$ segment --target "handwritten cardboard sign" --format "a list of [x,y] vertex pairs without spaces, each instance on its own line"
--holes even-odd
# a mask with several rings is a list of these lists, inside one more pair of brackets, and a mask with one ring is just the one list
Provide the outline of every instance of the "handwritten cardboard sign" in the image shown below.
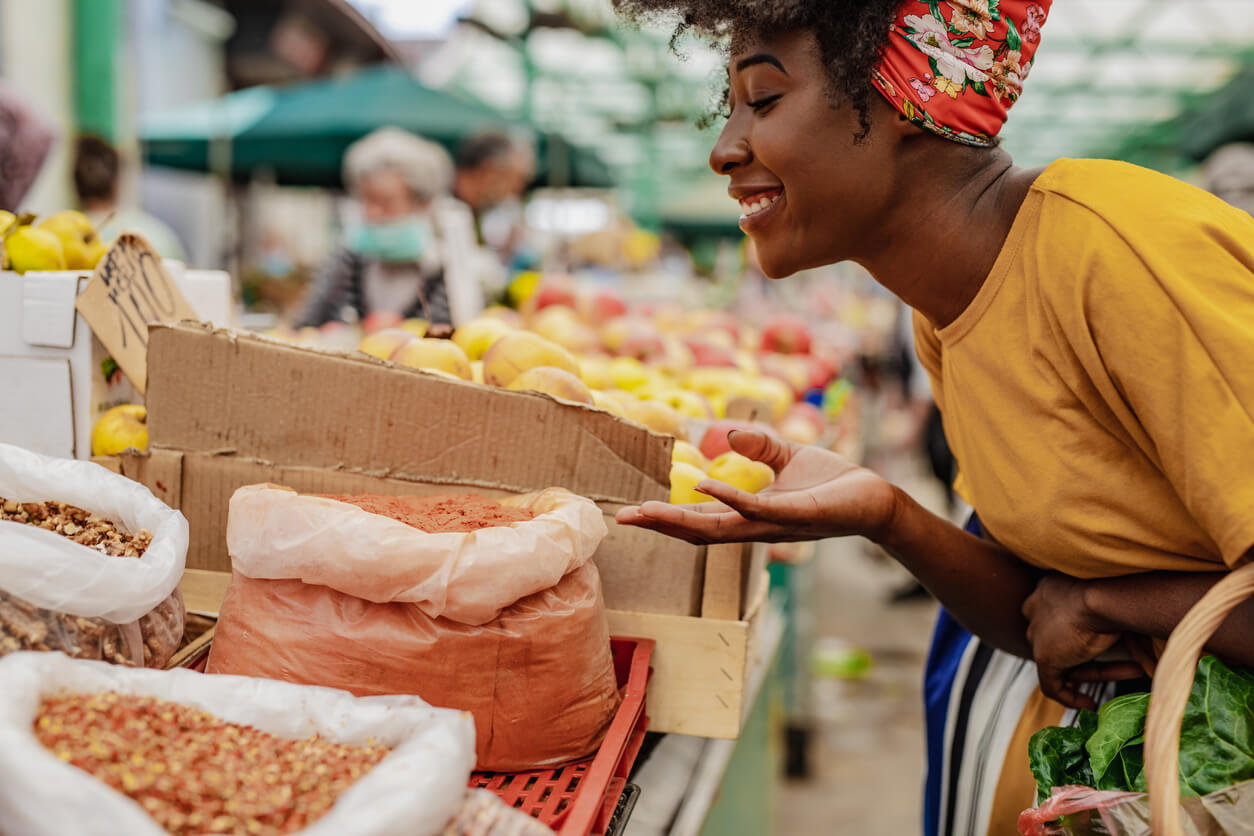
[[98,264],[84,292],[78,296],[76,307],[97,337],[141,394],[146,391],[148,324],[156,322],[167,323],[199,318],[163,267],[160,258],[142,237],[124,233],[113,244]]

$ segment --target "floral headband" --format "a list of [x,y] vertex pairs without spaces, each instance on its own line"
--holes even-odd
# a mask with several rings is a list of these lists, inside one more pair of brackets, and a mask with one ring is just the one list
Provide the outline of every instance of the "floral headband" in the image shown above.
[[875,88],[911,122],[950,140],[976,146],[992,145],[1027,77],[1052,0],[907,0],[901,7],[879,65],[872,78]]

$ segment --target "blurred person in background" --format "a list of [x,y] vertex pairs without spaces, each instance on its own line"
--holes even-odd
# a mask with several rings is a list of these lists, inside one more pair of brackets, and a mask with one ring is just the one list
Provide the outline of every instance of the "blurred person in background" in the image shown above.
[[321,326],[329,322],[361,320],[372,331],[372,322],[393,324],[403,319],[426,319],[430,336],[447,336],[455,325],[475,316],[482,307],[482,291],[467,263],[474,251],[473,221],[467,209],[448,195],[453,176],[450,158],[440,146],[397,128],[382,128],[349,146],[343,161],[345,183],[360,212],[347,226],[345,244],[332,253],[315,278],[299,326]]
[[1254,143],[1233,143],[1220,147],[1208,157],[1203,167],[1204,187],[1213,194],[1233,206],[1254,215]]
[[123,233],[134,233],[144,238],[158,254],[165,258],[183,261],[186,257],[185,248],[175,232],[161,220],[137,207],[120,208],[119,203],[119,183],[122,169],[120,155],[110,144],[96,136],[83,135],[76,142],[73,172],[74,187],[82,210],[96,227],[102,241],[109,243]]
[[498,253],[504,261],[509,261],[521,243],[523,228],[522,198],[535,175],[535,153],[529,141],[501,131],[482,131],[466,138],[458,148],[452,193],[474,212],[476,234],[480,242]]
[[21,202],[33,184],[55,140],[53,129],[10,87],[0,83],[0,209],[16,212],[21,208]]

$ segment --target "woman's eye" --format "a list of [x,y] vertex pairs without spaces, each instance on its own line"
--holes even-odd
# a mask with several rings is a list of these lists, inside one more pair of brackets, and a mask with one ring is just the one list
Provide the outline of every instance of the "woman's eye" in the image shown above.
[[782,94],[775,94],[751,101],[745,103],[756,113],[760,113],[780,99]]

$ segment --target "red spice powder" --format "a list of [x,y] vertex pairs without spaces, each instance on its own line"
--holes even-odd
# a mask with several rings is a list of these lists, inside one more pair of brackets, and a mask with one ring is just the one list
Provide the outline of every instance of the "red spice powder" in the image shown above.
[[502,526],[534,519],[535,515],[529,510],[504,506],[497,502],[476,494],[440,495],[426,497],[362,494],[358,495],[323,495],[327,498],[355,505],[369,512],[390,517],[427,533],[459,532],[463,533],[489,527]]

